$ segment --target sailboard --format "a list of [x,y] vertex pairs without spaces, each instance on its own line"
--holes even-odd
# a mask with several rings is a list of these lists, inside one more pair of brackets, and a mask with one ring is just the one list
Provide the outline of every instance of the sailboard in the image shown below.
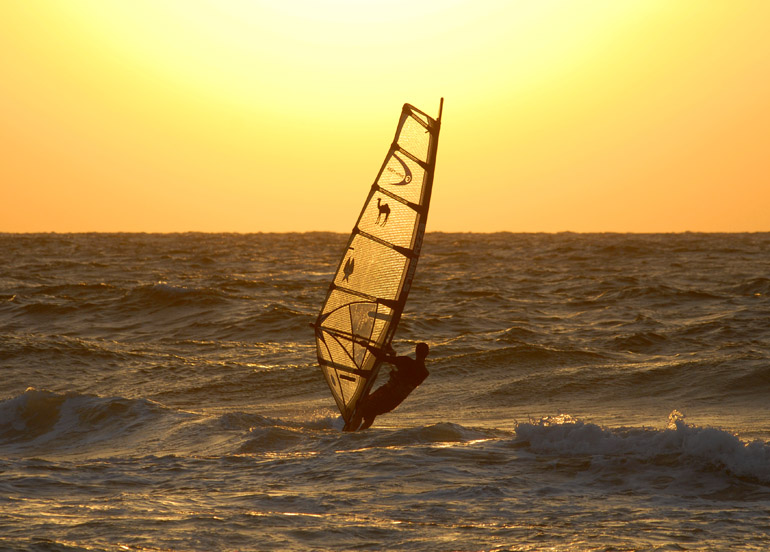
[[433,184],[443,103],[442,97],[437,120],[409,104],[404,105],[399,119],[395,136],[376,178],[370,189],[342,256],[314,326],[318,361],[336,403],[347,426],[354,415],[359,401],[366,397],[374,383],[382,361],[375,352],[388,350],[398,326],[412,283],[423,240]]

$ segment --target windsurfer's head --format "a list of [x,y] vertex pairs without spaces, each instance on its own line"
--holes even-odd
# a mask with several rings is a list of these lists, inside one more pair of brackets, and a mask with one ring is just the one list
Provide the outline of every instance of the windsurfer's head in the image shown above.
[[418,343],[416,346],[415,353],[417,358],[423,360],[428,356],[429,352],[429,346],[425,343]]

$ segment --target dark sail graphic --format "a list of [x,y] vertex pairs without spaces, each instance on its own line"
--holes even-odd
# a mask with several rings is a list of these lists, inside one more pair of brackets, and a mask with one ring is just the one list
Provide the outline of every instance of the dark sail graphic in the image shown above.
[[380,366],[380,361],[367,349],[366,345],[384,349],[391,343],[406,302],[421,248],[432,190],[443,100],[436,120],[407,103],[403,106],[395,137],[361,211],[315,324],[315,331],[318,360],[336,402],[346,422],[352,417],[358,400],[369,392]]

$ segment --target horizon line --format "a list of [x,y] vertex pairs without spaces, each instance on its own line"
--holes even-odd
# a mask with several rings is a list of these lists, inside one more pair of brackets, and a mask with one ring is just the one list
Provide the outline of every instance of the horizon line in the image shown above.
[[[218,235],[249,235],[272,234],[332,234],[349,235],[351,231],[317,230],[289,231],[209,231],[193,230],[171,231],[110,231],[55,231],[6,231],[0,230],[0,235],[4,236],[45,235],[83,235],[92,234],[115,235],[189,235],[195,234]],[[711,231],[699,230],[641,231],[618,231],[614,230],[600,231],[576,231],[570,230],[548,231],[520,231],[514,230],[476,231],[470,230],[464,231],[426,230],[425,234],[477,234],[481,235],[504,234],[544,234],[553,235],[564,234],[587,235],[605,234],[652,235],[699,234],[759,234],[770,233],[770,229],[766,230]]]

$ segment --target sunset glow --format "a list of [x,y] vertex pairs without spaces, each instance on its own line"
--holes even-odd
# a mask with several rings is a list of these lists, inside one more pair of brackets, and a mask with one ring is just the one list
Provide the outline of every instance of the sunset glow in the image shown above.
[[406,101],[435,116],[442,95],[445,106],[429,231],[770,231],[770,34],[770,3],[762,1],[712,2],[655,0],[631,1],[352,1],[257,1],[43,0],[0,2],[0,190],[0,231],[349,231],[391,141],[401,106]]

